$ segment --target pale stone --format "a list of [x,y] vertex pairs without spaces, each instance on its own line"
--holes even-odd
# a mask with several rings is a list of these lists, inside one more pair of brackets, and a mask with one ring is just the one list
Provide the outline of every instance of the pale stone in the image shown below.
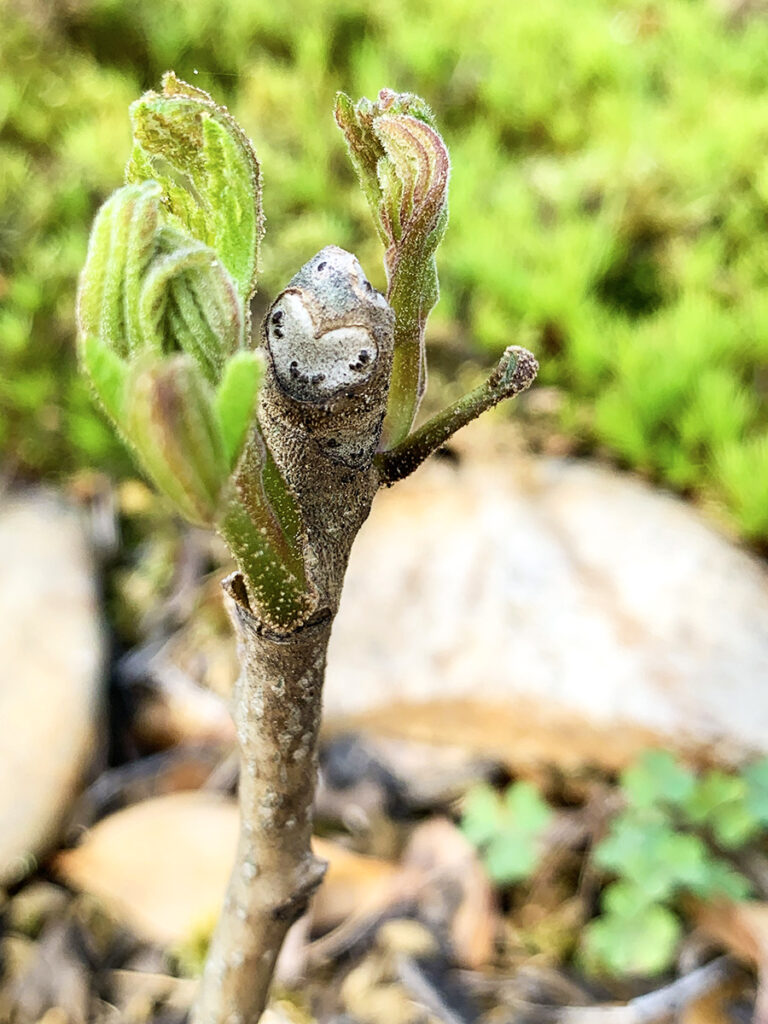
[[100,717],[105,643],[99,615],[94,565],[81,520],[73,509],[43,492],[3,498],[0,505],[0,885],[17,880],[35,865],[36,858],[55,841],[59,825],[77,791],[97,740]]
[[591,759],[619,764],[654,740],[728,759],[768,750],[768,576],[764,564],[726,539],[688,504],[632,477],[589,462],[529,458],[504,443],[505,432],[492,425],[469,430],[468,454],[459,464],[433,459],[408,480],[379,495],[355,545],[331,645],[325,698],[326,720],[337,727],[368,721],[389,732],[445,741],[452,738],[515,761],[545,757],[573,763]]

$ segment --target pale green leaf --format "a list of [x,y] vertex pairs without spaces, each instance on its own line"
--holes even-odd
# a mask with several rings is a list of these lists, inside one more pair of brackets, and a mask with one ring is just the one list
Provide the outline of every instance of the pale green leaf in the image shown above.
[[106,412],[116,424],[120,424],[123,414],[126,390],[127,364],[108,345],[95,335],[87,335],[80,341],[80,352],[81,364]]
[[656,903],[652,903],[640,908],[634,913],[607,913],[589,923],[584,934],[584,957],[587,965],[593,972],[617,975],[635,975],[646,976],[660,974],[672,964],[682,932],[680,921],[668,908]]
[[233,356],[225,365],[221,382],[216,393],[215,404],[229,466],[234,467],[241,453],[248,429],[253,421],[258,393],[263,378],[264,368],[263,358],[260,353],[241,351]]
[[645,753],[630,767],[623,772],[621,779],[622,787],[632,805],[639,808],[647,808],[666,803],[674,806],[683,804],[692,794],[696,784],[695,776],[687,769],[668,751],[654,750]]

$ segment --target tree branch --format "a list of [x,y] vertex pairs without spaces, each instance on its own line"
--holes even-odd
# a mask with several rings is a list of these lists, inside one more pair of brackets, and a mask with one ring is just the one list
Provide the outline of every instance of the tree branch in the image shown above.
[[223,582],[238,643],[242,672],[232,700],[241,760],[239,787],[240,829],[237,853],[223,909],[211,946],[193,1019],[201,1024],[256,1021],[266,1006],[275,962],[289,927],[305,910],[310,898],[322,879],[327,865],[311,852],[312,810],[316,775],[317,741],[321,715],[322,686],[331,620],[330,612],[316,622],[283,636],[268,632],[251,613],[242,577],[235,573]]
[[518,347],[509,347],[505,351],[497,367],[485,382],[431,419],[394,449],[377,454],[375,461],[382,485],[390,486],[411,473],[451,436],[474,419],[506,398],[512,398],[526,390],[532,383],[538,371],[538,364],[534,356],[528,350]]

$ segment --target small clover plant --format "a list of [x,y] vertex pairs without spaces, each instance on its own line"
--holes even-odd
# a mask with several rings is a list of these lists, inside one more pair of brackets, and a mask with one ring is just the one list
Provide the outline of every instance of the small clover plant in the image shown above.
[[468,839],[482,851],[483,859],[490,876],[498,884],[509,884],[521,881],[531,876],[539,861],[542,834],[553,818],[553,812],[530,783],[520,780],[508,787],[502,796],[489,785],[478,786],[469,792],[465,801],[462,828]]
[[[739,900],[750,896],[751,884],[731,863],[728,856],[765,836],[768,825],[768,758],[757,761],[736,774],[714,769],[697,776],[667,751],[648,751],[622,773],[620,782],[625,804],[593,851],[593,865],[606,875],[599,915],[585,927],[580,955],[584,965],[590,972],[621,976],[658,974],[672,965],[684,929],[678,911],[680,897]],[[466,795],[461,829],[480,851],[489,876],[502,886],[528,880],[540,864],[543,834],[554,814],[530,783],[515,782],[501,795],[489,786],[477,786]]]
[[600,916],[587,926],[583,947],[584,961],[592,970],[612,974],[656,974],[668,968],[674,960],[682,929],[674,901],[686,893],[703,899],[743,899],[750,894],[750,884],[721,853],[736,851],[758,837],[768,824],[766,788],[768,781],[768,759],[755,763],[738,775],[712,769],[698,778],[666,751],[649,751],[621,775],[621,783],[626,805],[594,852],[594,864],[616,878],[603,891]]

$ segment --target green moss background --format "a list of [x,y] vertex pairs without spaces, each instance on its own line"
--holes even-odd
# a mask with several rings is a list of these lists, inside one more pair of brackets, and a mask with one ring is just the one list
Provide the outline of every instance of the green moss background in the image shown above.
[[563,390],[559,428],[666,484],[717,506],[742,538],[764,545],[768,539],[768,20],[758,5],[725,0],[491,2],[487,0],[400,0],[237,4],[216,0],[87,0],[54,4],[0,0],[0,435],[5,471],[19,477],[57,476],[88,464],[123,474],[130,465],[75,374],[72,301],[95,206],[120,182],[129,144],[128,104],[170,67],[228,104],[255,141],[264,171],[268,226],[261,291],[270,294],[312,253],[330,241],[355,250],[377,284],[383,284],[377,240],[331,115],[335,91],[372,96],[383,86],[418,92],[432,104],[452,153],[451,223],[439,257],[442,297],[428,328],[436,352],[446,345],[486,366],[507,343],[525,343],[541,356],[543,381]]

